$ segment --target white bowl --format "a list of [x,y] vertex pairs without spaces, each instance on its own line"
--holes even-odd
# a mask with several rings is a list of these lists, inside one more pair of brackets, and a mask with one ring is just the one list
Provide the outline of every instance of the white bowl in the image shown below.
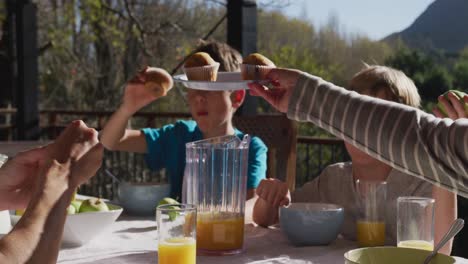
[[293,203],[288,207],[281,207],[279,219],[281,228],[285,233],[292,244],[296,246],[327,245],[336,239],[338,235],[344,220],[344,209],[340,206],[332,204],[318,203]]
[[[62,240],[62,246],[71,247],[81,246],[88,242],[100,234],[108,230],[120,215],[122,213],[123,209],[119,206],[112,204],[106,202],[110,210],[105,212],[87,212],[69,215],[67,215]],[[11,215],[12,225],[16,224],[22,216]]]

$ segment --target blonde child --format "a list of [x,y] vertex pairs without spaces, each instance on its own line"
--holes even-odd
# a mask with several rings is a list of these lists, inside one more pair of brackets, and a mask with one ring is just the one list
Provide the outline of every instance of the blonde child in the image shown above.
[[[146,105],[158,99],[146,90],[143,84],[131,82],[126,86],[123,102],[107,123],[101,134],[101,142],[107,149],[132,152],[145,153],[147,165],[153,170],[166,169],[171,187],[171,197],[178,199],[182,198],[182,191],[185,163],[185,144],[192,141],[227,135],[235,135],[242,139],[244,134],[233,127],[232,118],[234,113],[242,104],[246,94],[245,90],[233,91],[207,91],[187,89],[187,100],[193,120],[187,121],[181,121],[158,128],[145,128],[141,130],[126,129],[127,123],[131,116]],[[249,152],[249,157],[247,186],[247,199],[253,198],[257,187],[260,181],[265,178],[266,168],[267,149],[263,142],[257,137],[252,137]],[[242,60],[241,54],[226,44],[213,42],[202,46],[197,50],[206,52],[220,64],[220,71],[237,71]]]
[[[349,143],[345,142],[346,149],[350,155],[352,162],[339,163],[331,165],[324,169],[321,175],[294,192],[291,196],[284,182],[272,179],[263,180],[257,190],[259,198],[254,206],[253,219],[259,225],[266,226],[276,223],[278,219],[278,208],[289,204],[291,200],[295,202],[319,202],[339,204],[345,208],[345,218],[341,233],[346,239],[356,240],[356,228],[358,196],[354,184],[356,180],[387,181],[386,234],[387,244],[396,245],[396,199],[401,196],[415,196],[432,197],[436,199],[435,214],[435,244],[439,241],[448,229],[450,224],[456,217],[456,195],[419,179],[403,173],[370,156],[359,150]],[[400,103],[419,108],[420,98],[413,82],[403,72],[382,66],[370,66],[355,75],[350,82],[349,89],[362,94]],[[451,243],[443,249],[443,253],[450,253]],[[379,118],[376,114],[373,118]]]

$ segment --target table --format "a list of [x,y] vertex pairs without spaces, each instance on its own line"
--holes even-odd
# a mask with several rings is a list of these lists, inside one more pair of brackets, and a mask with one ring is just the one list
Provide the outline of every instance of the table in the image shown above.
[[[109,264],[142,263],[157,263],[157,245],[155,221],[151,219],[133,218],[124,216],[112,225],[108,231],[80,248],[62,248],[59,254],[58,263],[69,264],[86,263]],[[248,224],[246,228],[246,252],[235,256],[216,257],[197,256],[197,263],[206,264],[224,263],[228,264],[241,263],[256,264],[273,263],[277,264],[286,263],[296,264],[315,263],[327,264],[344,263],[343,255],[347,251],[356,247],[354,242],[338,239],[329,246],[307,247],[294,247],[290,245],[280,229],[267,229]],[[468,263],[468,260],[457,258],[457,263]]]
[[[58,263],[88,263],[117,264],[124,263],[157,263],[157,235],[155,223],[152,219],[141,219],[124,217],[113,225],[109,231],[82,247],[71,249],[64,249],[60,251]],[[235,256],[222,257],[222,263],[290,263],[315,263],[309,260],[319,261],[317,263],[343,263],[343,253],[354,247],[354,243],[340,239],[328,247],[311,247],[295,248],[290,245],[280,229],[267,229],[248,224],[246,228],[246,252]],[[211,257],[203,256],[197,258],[197,263],[220,263],[220,257]]]

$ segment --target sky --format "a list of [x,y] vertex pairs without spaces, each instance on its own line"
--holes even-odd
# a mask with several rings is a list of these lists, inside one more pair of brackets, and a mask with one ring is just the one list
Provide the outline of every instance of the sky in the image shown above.
[[289,0],[289,5],[280,9],[282,12],[291,17],[305,18],[319,26],[327,23],[331,15],[337,15],[341,29],[348,33],[360,33],[365,34],[372,39],[377,40],[382,38],[390,34],[404,29],[411,25],[414,21],[434,0]]

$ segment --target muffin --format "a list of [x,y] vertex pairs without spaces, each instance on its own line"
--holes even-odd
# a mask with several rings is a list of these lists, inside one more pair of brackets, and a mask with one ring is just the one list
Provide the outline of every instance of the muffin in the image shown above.
[[201,81],[216,81],[219,67],[219,63],[214,61],[208,53],[202,52],[197,52],[189,57],[184,64],[184,68],[183,68],[188,80]]
[[145,78],[145,87],[150,90],[154,95],[158,97],[165,96],[169,90],[173,87],[173,81],[171,76],[164,69],[153,67],[147,67],[144,72]]
[[243,80],[256,80],[265,79],[267,74],[272,68],[276,68],[275,64],[271,60],[264,56],[258,53],[252,53],[243,59],[241,67],[241,72]]

